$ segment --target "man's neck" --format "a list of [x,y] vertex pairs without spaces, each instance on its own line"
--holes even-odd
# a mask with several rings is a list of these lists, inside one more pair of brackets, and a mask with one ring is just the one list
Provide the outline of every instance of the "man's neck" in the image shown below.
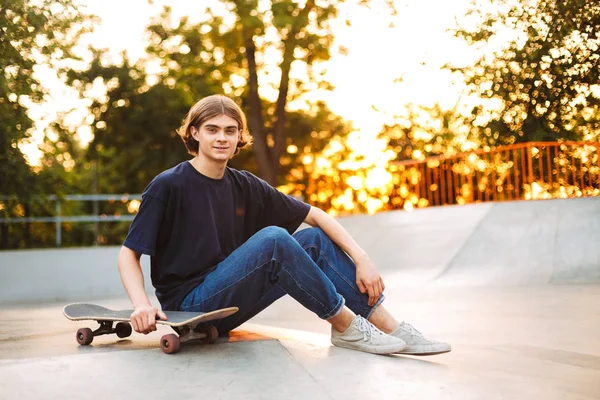
[[203,158],[196,156],[190,162],[195,169],[203,175],[212,179],[223,179],[224,173],[226,167],[226,163],[221,164],[219,163],[211,162]]

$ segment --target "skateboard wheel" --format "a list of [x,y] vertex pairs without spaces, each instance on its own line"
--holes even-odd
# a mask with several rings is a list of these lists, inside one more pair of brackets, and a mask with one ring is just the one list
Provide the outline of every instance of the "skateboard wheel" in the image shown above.
[[120,322],[116,325],[115,330],[115,332],[119,338],[125,338],[130,336],[132,332],[132,328],[130,324],[126,322]]
[[77,342],[81,345],[88,345],[92,343],[94,337],[93,334],[92,330],[89,328],[82,328],[77,330],[76,337]]
[[217,328],[214,326],[209,326],[203,331],[205,332],[207,336],[201,340],[205,343],[211,344],[215,342],[218,339],[219,335]]
[[174,334],[168,334],[161,337],[161,348],[164,353],[169,354],[177,353],[180,347],[180,340],[178,336]]

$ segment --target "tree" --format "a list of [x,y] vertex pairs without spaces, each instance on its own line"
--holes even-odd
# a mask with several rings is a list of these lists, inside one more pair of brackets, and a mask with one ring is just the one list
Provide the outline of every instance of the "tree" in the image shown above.
[[514,38],[492,55],[484,55],[473,65],[465,67],[447,66],[452,70],[463,74],[472,92],[484,98],[498,100],[501,105],[497,112],[484,107],[476,110],[474,124],[479,116],[483,134],[482,139],[491,144],[508,144],[516,142],[565,139],[580,140],[597,140],[600,133],[600,52],[600,5],[598,1],[580,0],[517,0],[491,0],[491,7],[486,8],[474,1],[468,15],[467,23],[475,28],[458,25],[453,33],[470,44],[482,45],[499,40],[510,31]]
[[[209,68],[205,72],[223,76],[225,94],[237,97],[244,93],[243,100],[247,109],[249,129],[254,138],[253,150],[260,175],[272,185],[278,184],[280,161],[286,146],[287,106],[289,101],[300,98],[306,91],[331,87],[313,68],[318,62],[329,60],[333,37],[329,23],[336,15],[343,0],[329,0],[298,2],[290,0],[274,0],[266,3],[255,0],[222,0],[236,20],[230,25],[224,24],[224,18],[215,14],[209,9],[204,20],[191,26],[185,18],[174,30],[163,22],[168,20],[163,16],[150,30],[158,37],[163,39],[176,37],[175,32],[184,33],[183,36],[194,40],[187,43],[184,55],[170,58],[180,51],[177,45],[157,53],[165,65],[174,60],[178,63],[188,57],[201,57],[205,63],[215,56],[217,72]],[[279,75],[279,83],[272,86],[277,92],[274,108],[259,93],[259,79],[271,74]],[[276,71],[265,59],[267,51],[278,54],[279,64]],[[306,71],[306,78],[293,78],[295,69]],[[192,69],[188,75],[188,80],[196,78],[199,71]],[[391,11],[395,11],[391,1],[386,1]],[[227,82],[227,77],[235,77],[235,82]],[[370,1],[360,1],[361,5],[368,5]],[[181,76],[187,70],[180,67]]]
[[[98,78],[108,87],[106,99],[94,101],[91,108],[94,119],[92,126],[94,139],[90,145],[90,151],[95,148],[119,150],[130,148],[136,137],[146,139],[137,141],[140,149],[147,149],[143,144],[153,140],[163,141],[174,138],[181,119],[194,102],[212,93],[224,93],[240,100],[242,108],[246,110],[250,121],[252,111],[251,88],[244,77],[249,75],[238,25],[232,28],[224,25],[222,18],[209,12],[204,21],[193,24],[186,17],[171,27],[171,9],[165,8],[164,12],[153,21],[148,28],[150,44],[147,49],[148,58],[132,65],[125,60],[122,66],[112,66],[103,64],[104,52],[97,52],[90,68],[79,73],[71,72],[69,81],[84,94]],[[348,131],[348,126],[336,117],[323,105],[307,105],[306,111],[293,112],[292,120],[278,118],[273,111],[278,105],[259,98],[261,115],[261,130],[250,127],[255,139],[253,146],[255,157],[251,160],[248,154],[243,152],[232,160],[231,165],[257,172],[264,177],[261,166],[264,159],[260,149],[261,132],[267,132],[262,143],[269,149],[275,146],[274,135],[276,125],[282,123],[286,135],[280,134],[278,166],[288,146],[294,144],[303,148],[312,131],[322,129],[316,126],[308,127],[311,122],[338,121],[340,130]],[[120,178],[112,177],[124,184],[131,184],[127,190],[131,191],[137,184],[129,179],[138,166],[130,160],[135,159],[146,169],[148,174],[157,173],[165,167],[163,160],[166,148],[155,145],[155,149],[160,153],[156,157],[140,154],[148,150],[135,150],[123,160],[116,154],[113,161],[104,160],[112,165],[110,170],[126,173]],[[144,68],[149,62],[160,66],[161,72],[155,76],[148,76]],[[181,150],[170,150],[172,159],[181,159],[182,146],[177,143]],[[146,118],[148,123],[134,123],[133,118],[137,115]],[[279,176],[284,177],[288,168],[279,171]],[[313,143],[311,149],[318,150]],[[288,153],[286,160],[292,159]],[[138,108],[143,104],[146,109]]]
[[[248,80],[249,126],[255,140],[254,150],[261,175],[272,184],[277,184],[277,173],[280,163],[280,158],[285,146],[286,107],[290,98],[299,97],[311,83],[318,88],[329,88],[330,84],[312,73],[312,67],[321,61],[327,61],[330,57],[331,46],[334,38],[331,30],[330,21],[337,16],[338,8],[345,0],[329,0],[296,2],[291,0],[272,0],[263,18],[259,15],[259,0],[227,0],[232,4],[243,40],[243,54],[245,54],[248,71]],[[268,130],[263,122],[265,111],[261,107],[258,78],[261,66],[257,63],[257,53],[263,52],[270,43],[266,38],[270,26],[279,36],[274,44],[281,54],[279,66],[280,77],[272,131]],[[291,79],[291,72],[295,65],[307,70],[309,83]],[[385,1],[392,13],[396,12],[392,1]],[[366,7],[370,4],[370,0],[363,0],[358,3]]]
[[[71,0],[42,0],[38,1],[18,0],[0,0],[0,64],[2,68],[0,75],[0,197],[0,213],[6,217],[32,215],[33,196],[44,193],[54,181],[41,178],[32,171],[19,147],[23,143],[30,139],[30,133],[34,125],[27,112],[27,104],[42,102],[46,91],[35,75],[35,67],[41,65],[57,67],[59,63],[74,57],[71,50],[79,35],[88,29],[87,17],[83,16]],[[25,225],[23,234],[10,234],[20,232],[21,227],[0,224],[0,248],[16,247],[21,246],[16,239],[9,242],[9,237],[23,238],[26,242],[31,240],[29,226]]]
[[121,65],[103,65],[102,59],[105,53],[101,51],[95,54],[88,70],[77,72],[72,70],[69,74],[69,81],[83,93],[100,80],[107,88],[106,95],[92,100],[90,110],[93,117],[92,126],[93,138],[80,162],[86,162],[89,166],[94,165],[95,171],[89,171],[97,176],[96,188],[89,187],[87,191],[106,193],[141,193],[150,180],[160,172],[174,165],[185,157],[186,152],[177,135],[175,130],[188,109],[191,101],[190,96],[179,87],[171,88],[161,82],[151,86],[146,83],[147,77],[143,67],[139,65],[132,65],[125,55]]
[[[271,8],[267,11],[270,21],[261,18],[258,12],[259,4],[258,0],[232,0],[233,10],[238,20],[248,71],[248,79],[249,127],[255,139],[254,150],[261,175],[271,184],[276,184],[277,171],[285,144],[286,107],[290,93],[290,74],[294,60],[304,64],[309,68],[316,62],[326,60],[330,57],[329,49],[333,40],[329,25],[329,21],[336,16],[338,1],[326,1],[318,6],[314,0],[308,0],[302,4],[288,0],[271,0]],[[280,78],[274,116],[274,124],[271,132],[265,130],[264,115],[258,91],[259,66],[255,55],[266,48],[257,45],[258,38],[265,38],[268,21],[278,34],[278,46],[282,55],[279,66]],[[318,85],[323,86],[324,82],[309,76]],[[296,82],[296,89],[301,90],[301,82]]]
[[462,115],[456,108],[447,110],[437,104],[430,107],[412,104],[408,104],[402,112],[395,116],[395,124],[385,125],[379,134],[379,138],[385,138],[389,140],[388,147],[396,153],[395,161],[401,161],[415,159],[423,159],[428,156],[439,155],[451,156],[457,153],[468,151],[479,146],[478,138],[479,132],[477,128],[471,125],[472,115]]

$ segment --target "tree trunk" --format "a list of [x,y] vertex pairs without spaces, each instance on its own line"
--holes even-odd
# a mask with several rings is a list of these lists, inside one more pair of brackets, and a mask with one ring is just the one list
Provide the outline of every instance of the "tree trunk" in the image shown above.
[[[248,128],[254,140],[253,151],[259,171],[260,176],[271,185],[276,185],[276,176],[272,160],[270,149],[267,144],[261,103],[258,91],[257,64],[256,63],[256,46],[253,39],[253,32],[251,28],[243,26],[242,31],[249,73],[248,80],[248,85],[249,89],[248,100],[249,111],[247,116],[248,118]],[[242,19],[249,18],[249,10],[236,2],[238,14]]]
[[[300,30],[297,24],[294,24],[287,38],[283,41],[284,47],[283,59],[280,67],[281,75],[278,98],[276,105],[276,120],[274,126],[274,147],[272,153],[273,168],[276,175],[280,166],[280,157],[285,147],[285,131],[287,96],[289,92],[289,76],[291,69],[291,65],[294,60],[294,52],[297,45],[297,36]],[[296,19],[296,23],[300,23],[308,18],[308,14],[315,5],[313,0],[308,0],[300,13]]]
[[293,54],[295,46],[295,40],[291,43],[286,41],[283,60],[280,67],[281,71],[281,77],[278,97],[276,105],[276,120],[274,126],[274,147],[272,151],[272,161],[275,174],[277,174],[280,164],[280,158],[285,146],[285,134],[284,130],[286,118],[286,113],[287,97],[289,90],[289,75],[291,68],[291,64],[293,60]]

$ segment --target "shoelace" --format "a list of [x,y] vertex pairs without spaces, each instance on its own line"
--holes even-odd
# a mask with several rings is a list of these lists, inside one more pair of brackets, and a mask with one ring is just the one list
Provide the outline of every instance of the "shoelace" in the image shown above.
[[424,338],[424,335],[410,324],[405,322],[403,326],[403,327],[408,329],[409,330],[411,334],[415,335],[421,338]]
[[361,316],[358,320],[358,330],[364,333],[364,341],[369,341],[375,336],[385,336],[385,333],[381,331],[373,325],[366,319]]

